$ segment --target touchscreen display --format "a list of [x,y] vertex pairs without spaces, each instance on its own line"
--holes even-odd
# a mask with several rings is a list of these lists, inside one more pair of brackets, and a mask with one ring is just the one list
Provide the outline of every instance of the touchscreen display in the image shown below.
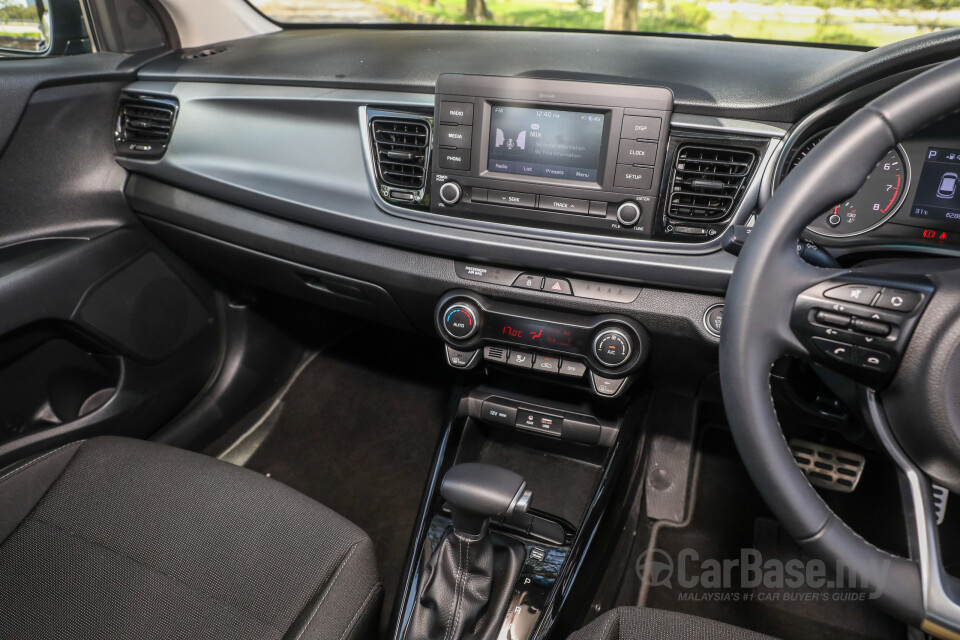
[[911,217],[940,222],[946,221],[960,225],[960,150],[935,147],[931,147],[927,151],[910,213]]
[[598,182],[605,115],[601,114],[552,109],[530,108],[494,105],[491,107],[490,134],[487,169],[493,172],[589,182]]

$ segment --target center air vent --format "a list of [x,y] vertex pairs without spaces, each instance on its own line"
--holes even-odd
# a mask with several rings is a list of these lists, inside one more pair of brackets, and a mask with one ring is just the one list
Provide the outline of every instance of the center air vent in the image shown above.
[[133,156],[159,157],[164,153],[170,140],[179,105],[175,99],[162,97],[126,94],[121,98],[115,134],[115,149],[118,154]]
[[741,148],[686,145],[680,147],[677,153],[668,212],[670,219],[694,222],[723,222],[730,216],[743,191],[754,166],[757,155],[754,151]]
[[378,115],[370,118],[370,131],[373,145],[374,161],[379,193],[388,200],[406,203],[423,203],[427,177],[430,140],[430,121],[425,117],[399,117]]

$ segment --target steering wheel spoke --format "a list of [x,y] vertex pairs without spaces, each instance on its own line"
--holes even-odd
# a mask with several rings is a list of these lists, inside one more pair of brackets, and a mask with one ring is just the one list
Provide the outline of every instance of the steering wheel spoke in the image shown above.
[[915,327],[934,291],[932,283],[925,278],[884,274],[865,269],[833,274],[804,290],[797,296],[791,316],[791,328],[813,360],[875,389],[884,388],[892,379]]
[[942,564],[940,549],[939,530],[932,494],[932,484],[928,478],[910,459],[901,448],[890,427],[885,410],[879,397],[872,391],[863,389],[864,415],[877,440],[899,468],[908,487],[904,494],[904,512],[907,518],[908,536],[911,548],[911,557],[919,569],[923,604],[923,619],[920,624],[921,629],[937,637],[956,637],[960,626],[960,580],[947,573]]

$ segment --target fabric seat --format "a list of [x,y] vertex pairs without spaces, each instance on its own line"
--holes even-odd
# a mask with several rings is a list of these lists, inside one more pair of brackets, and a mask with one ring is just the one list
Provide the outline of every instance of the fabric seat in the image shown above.
[[279,483],[254,472],[190,452],[136,440],[102,437],[68,445],[5,469],[0,476],[0,639],[232,639],[349,640],[373,636],[382,597],[371,541],[363,531],[325,507]]
[[705,618],[656,609],[632,607],[622,607],[605,613],[580,630],[570,636],[568,640],[664,640],[668,639],[685,640],[774,640],[768,636]]

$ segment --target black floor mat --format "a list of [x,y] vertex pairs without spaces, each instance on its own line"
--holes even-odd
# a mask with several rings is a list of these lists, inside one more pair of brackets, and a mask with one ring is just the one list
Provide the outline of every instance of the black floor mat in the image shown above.
[[389,347],[375,346],[357,334],[346,337],[311,362],[286,394],[278,422],[245,466],[271,476],[326,505],[364,529],[373,540],[385,590],[384,625],[391,610],[422,493],[427,478],[450,391],[450,376],[442,361],[442,351],[437,344],[409,335]]
[[[865,601],[845,601],[840,599],[855,596],[841,591],[801,587],[793,588],[744,588],[739,581],[739,570],[732,570],[732,588],[720,589],[700,584],[691,588],[681,588],[675,579],[670,586],[650,587],[645,602],[646,606],[698,615],[740,626],[786,640],[815,638],[827,640],[850,640],[906,637],[905,626]],[[654,546],[669,558],[675,562],[683,550],[695,550],[699,563],[687,562],[687,576],[707,576],[706,560],[732,560],[740,558],[741,549],[757,549],[764,560],[775,559],[783,563],[791,559],[809,560],[773,519],[746,473],[728,432],[711,428],[703,434],[692,518],[686,526],[678,528],[660,527]]]

